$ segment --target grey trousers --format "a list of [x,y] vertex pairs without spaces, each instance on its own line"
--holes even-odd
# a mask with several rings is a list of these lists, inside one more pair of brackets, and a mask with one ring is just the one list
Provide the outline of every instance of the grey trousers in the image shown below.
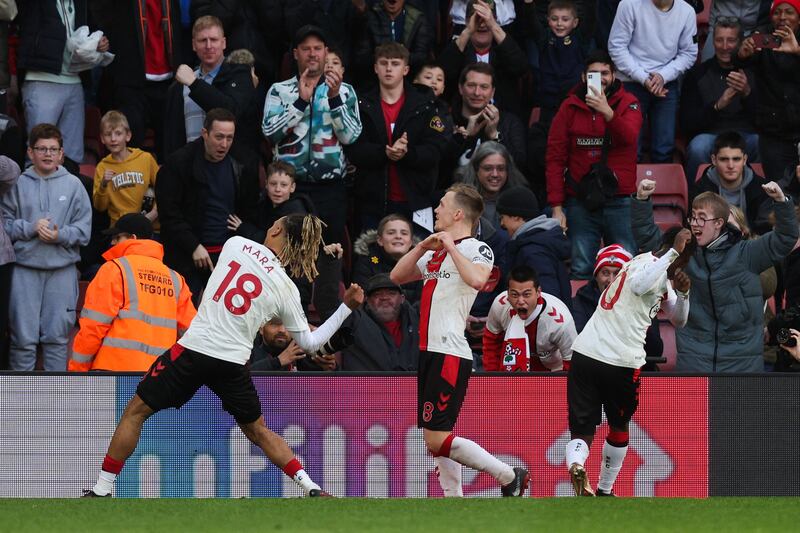
[[11,291],[9,308],[10,314],[9,328],[10,340],[9,362],[11,370],[20,371],[33,371],[35,366],[37,345],[41,345],[44,359],[44,370],[49,371],[66,371],[67,361],[67,350],[70,332],[76,321],[75,311],[78,295],[78,282],[76,266],[72,265],[54,270],[42,270],[29,268],[16,264],[12,274]]

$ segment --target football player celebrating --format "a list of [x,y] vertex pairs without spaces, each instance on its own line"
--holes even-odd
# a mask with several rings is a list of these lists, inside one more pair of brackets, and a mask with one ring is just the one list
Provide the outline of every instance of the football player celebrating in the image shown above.
[[483,338],[483,363],[485,371],[557,371],[569,368],[573,343],[577,335],[572,315],[566,305],[556,297],[541,291],[536,271],[527,265],[519,265],[510,271],[508,285],[508,290],[498,295],[492,304]]
[[302,308],[298,290],[283,268],[287,268],[294,277],[304,276],[311,282],[317,275],[315,264],[321,243],[322,222],[312,215],[290,215],[277,220],[269,230],[263,246],[242,237],[233,237],[226,242],[208,283],[196,316],[185,334],[173,347],[158,358],[139,384],[136,393],[127,405],[111,440],[98,480],[93,489],[84,492],[87,497],[110,496],[114,482],[126,460],[136,448],[144,422],[156,412],[171,407],[179,408],[192,398],[201,385],[206,385],[221,399],[223,408],[233,416],[245,436],[262,450],[270,461],[281,469],[301,487],[307,496],[328,496],[309,476],[284,440],[265,426],[259,399],[246,364],[250,357],[253,341],[261,326],[273,318],[280,319],[295,341],[307,353],[314,353],[338,330],[347,316],[364,301],[363,289],[353,283],[345,292],[344,302],[324,324],[311,332]]
[[452,432],[465,397],[472,368],[472,352],[464,335],[465,324],[476,295],[489,279],[494,259],[493,252],[488,245],[472,237],[473,227],[483,211],[483,200],[475,188],[462,184],[456,184],[449,188],[435,210],[435,232],[400,259],[391,273],[391,280],[400,285],[420,279],[424,280],[420,309],[420,358],[418,370],[418,426],[422,428],[426,446],[434,457],[440,483],[446,496],[462,496],[461,479],[461,464],[488,473],[499,482],[503,496],[522,496],[529,482],[529,473],[523,468],[514,468],[499,460],[473,441],[455,436]]
[[603,458],[597,492],[598,496],[613,496],[612,488],[623,463],[628,448],[628,424],[638,405],[639,373],[645,362],[645,332],[662,305],[673,326],[683,327],[688,317],[690,279],[681,269],[688,263],[696,244],[689,229],[675,227],[665,232],[661,247],[657,252],[640,254],[627,263],[602,293],[598,307],[574,343],[571,366],[567,382],[569,425],[572,439],[566,446],[566,461],[575,493],[580,496],[595,496],[584,468],[597,425],[601,423],[601,409],[605,411],[609,427],[609,433],[603,448]]

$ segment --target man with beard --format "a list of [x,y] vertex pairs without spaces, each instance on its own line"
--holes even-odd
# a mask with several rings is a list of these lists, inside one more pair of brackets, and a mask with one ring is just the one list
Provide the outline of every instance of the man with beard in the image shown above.
[[566,305],[559,299],[542,291],[535,270],[525,265],[520,265],[511,270],[508,283],[508,290],[498,295],[491,307],[483,340],[483,362],[485,371],[551,371],[568,370],[572,352],[572,345],[577,335],[573,319]]
[[411,371],[417,369],[419,356],[419,313],[405,299],[402,288],[391,280],[388,273],[374,275],[368,282],[366,293],[366,305],[352,314],[343,326],[351,328],[354,339],[353,344],[342,351],[342,370],[351,371]]
[[291,334],[285,327],[280,318],[273,318],[262,327],[251,354],[250,365],[250,371],[291,371],[330,370],[335,369],[336,363],[333,356],[324,356],[314,355],[308,358],[305,353],[292,338]]

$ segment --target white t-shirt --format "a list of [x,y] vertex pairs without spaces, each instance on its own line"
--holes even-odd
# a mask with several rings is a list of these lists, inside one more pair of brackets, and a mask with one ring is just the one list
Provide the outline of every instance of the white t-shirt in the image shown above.
[[[452,355],[471,360],[472,353],[464,334],[467,318],[478,291],[463,281],[451,256],[444,249],[434,252],[429,250],[417,261],[417,266],[422,274],[424,282],[420,308],[420,350]],[[466,238],[456,242],[456,249],[471,262],[492,267],[494,259],[493,252],[488,245],[474,238]]]
[[[645,352],[644,347],[646,331],[651,324],[652,318],[656,316],[664,300],[676,300],[677,296],[667,278],[666,267],[679,255],[673,250],[669,250],[665,256],[659,259],[651,253],[640,254],[623,267],[615,279],[602,293],[598,306],[573,345],[573,351],[615,366],[639,369],[645,364]],[[642,288],[641,280],[650,278],[655,281]],[[638,285],[639,296],[635,293],[633,287]],[[653,271],[655,266],[658,272]]]
[[298,289],[285,272],[276,256],[267,247],[238,236],[230,239],[226,242],[206,287],[197,313],[188,330],[179,341],[182,346],[211,357],[243,365],[249,360],[254,340],[261,326],[275,317],[279,317],[288,331],[294,333],[308,330],[308,324],[301,303]]

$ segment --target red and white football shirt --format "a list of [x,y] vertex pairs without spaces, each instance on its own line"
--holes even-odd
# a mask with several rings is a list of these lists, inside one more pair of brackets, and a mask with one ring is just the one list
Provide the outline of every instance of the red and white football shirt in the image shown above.
[[188,330],[178,342],[183,346],[211,357],[243,365],[249,360],[254,339],[262,325],[278,316],[289,332],[308,331],[308,325],[301,303],[298,289],[285,272],[276,256],[267,247],[241,237],[233,237],[226,242],[206,287],[197,313]]
[[[424,281],[420,309],[420,350],[452,355],[471,360],[472,353],[464,334],[467,318],[478,291],[463,281],[451,256],[444,249],[436,251],[428,251],[416,262]],[[456,241],[456,249],[471,262],[492,267],[494,258],[491,248],[485,243],[473,238],[467,238]]]

